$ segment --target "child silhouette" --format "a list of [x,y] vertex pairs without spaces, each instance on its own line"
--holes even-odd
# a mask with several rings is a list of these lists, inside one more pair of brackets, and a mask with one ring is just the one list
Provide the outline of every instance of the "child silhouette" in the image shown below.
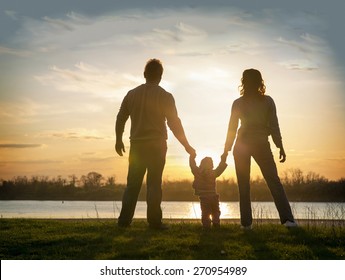
[[220,219],[219,196],[216,191],[216,178],[220,176],[223,173],[227,166],[226,161],[226,154],[221,155],[221,161],[216,169],[214,169],[212,157],[206,157],[201,160],[199,168],[196,164],[195,155],[191,155],[189,159],[190,168],[194,176],[193,187],[195,191],[195,195],[198,195],[200,200],[201,214],[201,218],[204,229],[209,229],[212,223],[214,227],[220,227]]

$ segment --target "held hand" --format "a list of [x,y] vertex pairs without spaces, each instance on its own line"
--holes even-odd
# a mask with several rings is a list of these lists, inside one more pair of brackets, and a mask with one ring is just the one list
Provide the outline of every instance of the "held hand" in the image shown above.
[[281,163],[284,163],[286,160],[286,155],[284,149],[285,148],[280,148],[279,157]]
[[190,156],[190,157],[195,158],[196,156],[196,152],[194,148],[189,145],[190,146],[185,147],[185,149]]
[[225,154],[226,153],[227,155],[230,150],[231,152],[231,147],[230,147],[226,145],[224,147],[224,153],[223,154]]
[[125,153],[125,148],[123,143],[122,140],[117,142],[116,141],[115,148],[115,149],[118,155],[123,156],[124,151]]

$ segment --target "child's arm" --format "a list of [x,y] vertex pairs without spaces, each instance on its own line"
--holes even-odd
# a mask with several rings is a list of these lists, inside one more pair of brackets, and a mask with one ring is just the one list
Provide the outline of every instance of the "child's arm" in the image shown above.
[[198,169],[197,165],[196,164],[195,158],[197,158],[193,155],[192,154],[189,158],[189,163],[191,170],[193,174],[194,175],[195,175]]
[[226,150],[221,156],[221,162],[222,162],[226,163],[227,155],[228,157],[228,153]]

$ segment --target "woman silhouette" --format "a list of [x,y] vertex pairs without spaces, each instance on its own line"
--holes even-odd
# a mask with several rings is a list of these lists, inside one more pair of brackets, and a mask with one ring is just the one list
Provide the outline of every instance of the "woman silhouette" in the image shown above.
[[[293,227],[298,225],[295,221],[287,198],[279,177],[268,139],[270,134],[276,147],[280,149],[280,162],[285,162],[286,156],[283,146],[274,100],[269,96],[265,95],[265,86],[260,72],[255,69],[248,69],[243,72],[242,83],[240,92],[242,96],[233,102],[224,151],[227,154],[232,148],[235,139],[236,137],[236,141],[233,152],[235,163],[236,174],[239,188],[241,223],[243,228],[250,229],[252,224],[252,215],[250,195],[250,174],[251,156],[257,162],[266,181],[274,200],[277,209],[279,213],[281,223],[288,227]],[[239,119],[242,124],[238,130]]]

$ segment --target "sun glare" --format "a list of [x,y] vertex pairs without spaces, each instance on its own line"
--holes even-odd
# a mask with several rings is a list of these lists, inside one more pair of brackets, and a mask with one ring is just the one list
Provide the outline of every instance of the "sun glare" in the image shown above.
[[[206,157],[211,157],[213,161],[214,167],[215,168],[217,167],[221,160],[222,151],[208,150],[197,150],[197,154],[196,161],[197,165],[199,165],[201,160]],[[228,165],[231,165],[233,162],[233,158],[231,153],[229,152],[228,156],[226,161]]]
[[[239,208],[237,203],[228,203],[220,202],[220,205],[219,205],[221,213],[221,217],[224,219],[238,219],[240,215],[239,212]],[[201,217],[201,212],[200,203],[198,202],[191,202],[190,206],[187,212],[186,218],[193,219],[200,219]]]
[[211,150],[200,150],[202,151],[197,151],[197,154],[196,161],[199,166],[201,160],[206,157],[211,157],[213,161],[214,166],[216,167],[220,161],[220,158],[221,154],[219,154],[215,151]]

